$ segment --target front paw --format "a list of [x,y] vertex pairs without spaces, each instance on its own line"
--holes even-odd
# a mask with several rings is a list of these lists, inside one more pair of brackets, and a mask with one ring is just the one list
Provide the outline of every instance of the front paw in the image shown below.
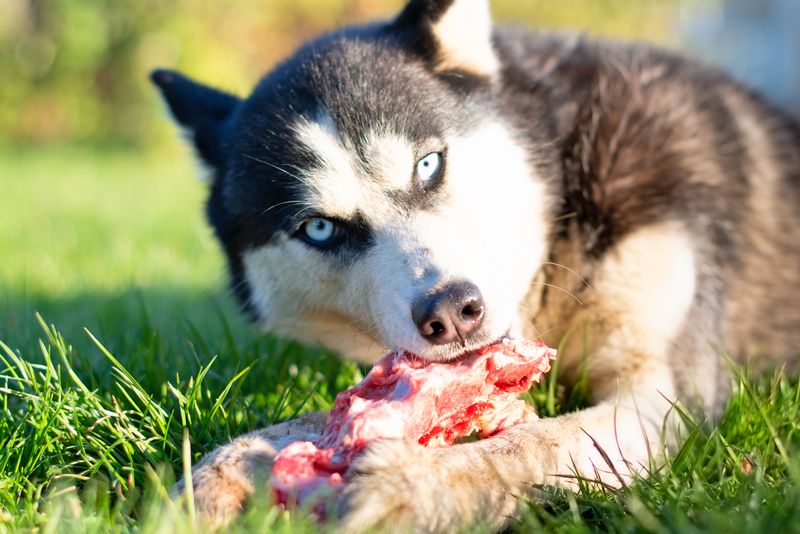
[[492,528],[500,528],[512,512],[515,502],[484,452],[473,444],[464,444],[438,449],[425,448],[413,443],[395,440],[373,442],[352,466],[348,474],[349,480],[339,501],[340,526],[341,532],[360,532],[375,528],[382,531],[451,532],[479,521]]
[[[192,484],[196,511],[205,523],[218,527],[226,524],[243,510],[257,488],[267,489],[266,481],[271,469],[272,463],[278,451],[293,441],[317,440],[327,418],[327,412],[314,412],[244,435],[206,455],[192,471]],[[177,494],[184,493],[185,481],[180,481],[176,489]]]
[[[244,437],[236,440],[230,444],[215,451],[202,460],[192,471],[192,484],[195,509],[204,523],[215,529],[224,526],[242,512],[255,489],[256,484],[266,478],[276,451],[272,445],[266,441]],[[177,489],[179,493],[184,493],[186,481],[180,480]]]
[[[232,479],[216,471],[213,466],[204,466],[194,471],[192,483],[195,509],[201,522],[214,530],[226,525],[244,510],[246,504],[253,491],[252,485],[245,481]],[[182,480],[176,489],[182,494],[185,489],[185,481]]]

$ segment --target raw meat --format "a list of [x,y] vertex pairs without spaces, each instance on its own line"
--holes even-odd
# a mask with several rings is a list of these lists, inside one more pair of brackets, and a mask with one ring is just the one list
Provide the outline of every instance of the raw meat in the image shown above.
[[324,498],[334,494],[345,482],[345,474],[352,461],[368,442],[377,439],[406,439],[428,447],[446,446],[461,438],[476,434],[480,437],[487,437],[509,426],[537,418],[529,406],[517,397],[549,370],[556,351],[540,343],[507,340],[485,348],[457,361],[444,363],[428,362],[404,351],[393,352],[379,360],[361,383],[338,394],[321,438],[315,442],[301,441],[290,444],[277,455],[272,468],[271,484],[277,503],[299,505],[310,504],[318,515],[324,515]]

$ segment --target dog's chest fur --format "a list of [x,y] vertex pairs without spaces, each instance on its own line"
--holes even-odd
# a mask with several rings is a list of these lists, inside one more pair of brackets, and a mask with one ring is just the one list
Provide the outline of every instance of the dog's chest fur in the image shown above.
[[[563,179],[559,185],[561,202],[548,264],[544,266],[544,289],[534,292],[530,307],[537,310],[530,333],[542,332],[552,343],[583,318],[583,328],[629,316],[656,316],[684,291],[692,294],[686,316],[679,319],[665,355],[683,393],[699,393],[708,408],[717,413],[726,397],[728,380],[723,354],[740,362],[751,356],[792,357],[798,353],[800,312],[795,304],[800,297],[800,249],[796,234],[800,219],[800,130],[796,123],[755,95],[705,67],[649,48],[499,33],[497,41],[507,60],[509,105],[525,109],[527,98],[544,99],[561,144]],[[659,265],[671,265],[668,257],[689,252],[692,273],[659,272]],[[612,311],[626,284],[644,298],[622,313]],[[669,289],[635,287],[640,274]],[[592,350],[583,345],[578,352],[585,355]],[[659,319],[668,324],[669,312]],[[684,242],[677,245],[670,235]]]

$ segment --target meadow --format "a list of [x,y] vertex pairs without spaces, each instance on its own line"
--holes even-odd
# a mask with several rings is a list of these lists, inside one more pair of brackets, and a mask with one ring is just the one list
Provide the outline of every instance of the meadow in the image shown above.
[[[325,352],[258,332],[243,321],[226,289],[222,257],[202,216],[205,184],[196,179],[189,154],[175,145],[171,157],[131,151],[102,151],[71,148],[2,150],[1,156],[3,207],[0,220],[0,532],[192,532],[194,510],[169,496],[170,486],[186,467],[207,451],[237,434],[308,411],[329,408],[336,392],[358,381],[365,370]],[[800,433],[800,386],[796,377],[777,374],[745,381],[743,369],[730,374],[737,389],[719,426],[694,422],[683,449],[673,452],[667,465],[621,490],[586,486],[577,495],[554,492],[548,504],[526,503],[524,516],[511,527],[513,531],[588,532],[800,532]],[[270,508],[263,495],[230,531],[318,531],[303,515]],[[546,416],[574,407],[576,399],[565,399],[551,376],[528,397]]]
[[[223,258],[202,215],[206,185],[198,180],[189,150],[179,142],[146,78],[153,67],[174,67],[231,92],[244,93],[262,73],[306,38],[341,24],[388,16],[403,0],[277,0],[90,2],[80,0],[5,0],[0,11],[0,244],[0,532],[201,532],[191,505],[169,494],[175,480],[207,451],[241,433],[309,411],[329,408],[337,392],[357,382],[366,370],[325,351],[260,332],[244,321],[228,292]],[[747,379],[747,370],[731,369],[734,394],[719,424],[689,419],[686,445],[670,454],[668,464],[621,490],[584,485],[578,494],[555,492],[546,503],[529,502],[511,531],[581,532],[726,533],[800,532],[800,383],[796,374],[775,373]],[[722,5],[719,1],[639,0],[493,0],[497,19],[526,25],[575,30],[678,46],[680,19]],[[314,532],[332,530],[314,525],[303,514],[271,508],[262,493],[229,532]],[[556,369],[526,397],[547,417],[581,405],[581,391],[569,397],[558,387]]]

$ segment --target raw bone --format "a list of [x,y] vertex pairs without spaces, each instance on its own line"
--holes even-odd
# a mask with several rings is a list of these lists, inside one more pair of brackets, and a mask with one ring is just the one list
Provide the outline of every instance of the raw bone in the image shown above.
[[392,352],[379,360],[361,383],[338,394],[321,438],[315,442],[299,441],[286,446],[275,458],[270,481],[277,502],[284,505],[311,505],[316,515],[325,516],[325,498],[336,493],[346,481],[346,473],[352,461],[370,441],[378,439],[405,439],[429,447],[449,446],[459,439],[475,434],[483,438],[515,424],[536,419],[534,411],[518,396],[529,389],[549,368],[556,351],[540,343],[507,340],[480,350],[454,362],[427,362],[405,351]]

